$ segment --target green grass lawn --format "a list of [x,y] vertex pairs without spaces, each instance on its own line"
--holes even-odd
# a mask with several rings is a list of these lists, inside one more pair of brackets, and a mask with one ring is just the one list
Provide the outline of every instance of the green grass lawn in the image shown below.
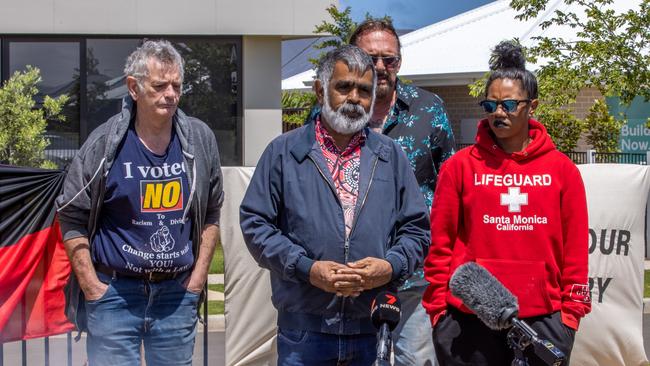
[[647,270],[646,269],[644,279],[645,277],[644,286],[644,297],[650,297],[650,270]]
[[223,248],[221,245],[217,245],[215,251],[214,255],[211,262],[209,273],[214,274],[223,274],[224,272],[224,259]]
[[208,284],[208,289],[212,291],[222,292],[223,293],[225,288],[224,284]]
[[[208,301],[208,314],[211,315],[224,314],[224,301]],[[201,307],[200,314],[203,314],[203,304]]]

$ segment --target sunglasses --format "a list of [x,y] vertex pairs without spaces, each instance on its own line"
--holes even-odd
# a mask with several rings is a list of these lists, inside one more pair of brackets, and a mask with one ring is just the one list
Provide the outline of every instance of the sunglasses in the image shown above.
[[486,113],[494,113],[497,109],[500,104],[506,113],[511,113],[515,111],[520,103],[527,103],[531,101],[530,99],[519,100],[511,99],[499,101],[493,100],[484,100],[478,103],[484,109]]
[[400,60],[400,56],[383,56],[385,57],[379,56],[371,56],[372,60],[375,65],[377,65],[378,61],[381,59],[383,63],[386,68],[391,68],[397,66],[397,65]]

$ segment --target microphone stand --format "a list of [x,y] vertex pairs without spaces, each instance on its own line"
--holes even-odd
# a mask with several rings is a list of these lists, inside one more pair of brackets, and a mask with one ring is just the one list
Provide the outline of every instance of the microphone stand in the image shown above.
[[556,347],[550,342],[546,340],[538,338],[538,335],[527,323],[515,317],[511,319],[513,325],[507,335],[508,344],[514,352],[515,356],[511,364],[513,366],[529,366],[528,361],[523,353],[526,348],[532,346],[534,354],[540,358],[544,364],[555,366],[560,366],[565,360],[565,356],[563,352]]
[[378,335],[377,350],[377,355],[376,360],[373,366],[390,366],[390,355],[392,342],[390,329],[387,323],[383,323],[380,328]]
[[513,326],[508,333],[507,336],[508,345],[513,349],[515,356],[510,366],[529,366],[528,362],[526,358],[523,354],[524,349],[530,345],[533,338],[537,336],[536,332],[525,323],[516,318],[512,318]]

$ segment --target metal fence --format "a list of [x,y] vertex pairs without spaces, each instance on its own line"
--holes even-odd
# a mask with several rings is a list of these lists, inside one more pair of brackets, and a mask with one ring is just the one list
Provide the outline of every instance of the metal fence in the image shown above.
[[[576,164],[593,164],[597,163],[620,164],[648,165],[648,161],[650,161],[650,151],[643,153],[605,153],[597,152],[594,150],[588,150],[579,152],[574,151],[568,152],[562,152],[566,155]],[[458,150],[474,145],[467,143],[456,143],[456,150]]]
[[[44,337],[20,341],[21,355],[20,365],[24,366],[28,366],[28,360],[30,360],[29,365],[37,364],[31,360],[38,358],[40,362],[40,354],[37,358],[32,353],[32,358],[28,357],[30,352],[39,353],[37,349],[40,346],[37,344],[42,342],[43,356],[43,365],[50,366],[51,352],[50,341],[52,337]],[[208,300],[206,295],[203,304],[203,334],[202,338],[203,358],[203,365],[208,366],[208,339],[209,335],[208,328]],[[66,340],[66,357],[65,365],[69,366],[73,366],[73,345],[72,332],[65,334]],[[0,342],[0,366],[4,366],[5,355],[4,354],[4,344]],[[64,365],[64,360],[55,358],[53,365]],[[17,363],[6,364],[12,366],[17,365]],[[57,356],[61,353],[58,349]],[[207,282],[205,289],[207,294]],[[82,361],[83,365],[87,363]],[[28,344],[30,350],[28,351]]]
[[[629,164],[648,165],[650,152],[646,153],[600,153],[593,150],[578,152],[562,152],[566,155],[576,164],[608,163]],[[45,158],[55,163],[60,169],[64,169],[71,161],[77,152],[76,143],[66,138],[59,137],[56,144],[52,144],[44,153]],[[284,133],[302,126],[302,123],[282,121],[282,132]],[[303,112],[308,109],[302,108],[291,108],[287,109],[283,109],[283,113],[289,114],[297,114]],[[456,143],[456,151],[473,145],[473,143]]]

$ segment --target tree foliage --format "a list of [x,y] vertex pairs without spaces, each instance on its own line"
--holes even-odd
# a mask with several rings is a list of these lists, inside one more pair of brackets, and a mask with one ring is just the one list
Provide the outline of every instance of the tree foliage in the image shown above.
[[619,152],[618,144],[620,137],[621,129],[625,121],[618,120],[608,112],[608,108],[605,102],[601,100],[596,100],[594,104],[590,109],[585,121],[587,132],[586,138],[588,143],[592,145],[595,150],[599,152]]
[[[330,34],[331,36],[313,46],[314,49],[324,50],[330,48],[336,48],[347,43],[351,35],[357,27],[357,23],[350,18],[351,9],[348,5],[342,12],[333,4],[326,8],[326,10],[333,20],[333,23],[325,20],[323,20],[321,24],[317,25],[314,31],[315,34]],[[318,58],[310,58],[310,62],[317,66],[319,60],[326,52],[321,52]]]
[[283,91],[281,99],[282,111],[282,119],[283,121],[291,124],[300,125],[305,121],[310,111],[310,109],[316,102],[316,95],[312,92],[287,91]]
[[[341,11],[336,6],[332,4],[326,10],[334,22],[324,21],[319,25],[317,25],[314,31],[315,34],[330,34],[330,37],[312,46],[316,49],[324,50],[332,48],[336,48],[349,43],[350,38],[356,29],[358,25],[350,16],[351,10],[349,6]],[[392,21],[391,17],[387,15],[380,18],[373,18],[368,11],[365,15],[366,20],[370,19],[385,20]],[[321,52],[317,58],[310,58],[309,60],[312,64],[317,65],[320,59],[326,52]]]
[[54,168],[54,164],[44,159],[44,149],[49,145],[49,141],[44,135],[48,119],[63,121],[65,117],[61,112],[69,97],[65,94],[55,99],[48,96],[44,97],[41,108],[37,107],[36,97],[38,93],[37,84],[42,80],[38,68],[27,66],[26,72],[16,72],[5,82],[0,90],[0,163],[19,166]]
[[[614,133],[594,133],[612,128],[611,120],[605,117],[602,101],[589,110],[594,113],[588,120],[580,120],[574,117],[571,107],[582,89],[593,87],[598,89],[603,96],[619,96],[623,104],[629,105],[636,95],[642,95],[646,101],[650,100],[650,35],[650,0],[641,0],[639,6],[622,12],[613,10],[613,0],[563,0],[564,4],[582,10],[575,12],[564,10],[569,7],[556,7],[549,19],[539,24],[542,29],[568,27],[575,30],[576,39],[566,39],[551,36],[533,37],[534,44],[525,50],[529,62],[544,61],[537,72],[541,103],[536,113],[539,120],[543,122],[560,150],[573,150],[583,132],[588,132],[588,141],[596,149],[604,149],[610,151],[612,146],[618,144],[618,136],[614,141]],[[547,9],[548,0],[511,0],[510,6],[518,12],[517,18],[523,21],[532,20]],[[473,96],[482,95],[484,90],[477,82],[470,89]],[[622,126],[625,122],[625,115],[616,122]],[[594,123],[603,125],[590,125]]]
[[[646,101],[650,100],[650,34],[650,0],[640,0],[638,7],[621,12],[613,10],[614,0],[563,0],[568,5],[575,5],[584,10],[584,14],[555,10],[553,16],[539,25],[543,30],[553,26],[572,28],[576,30],[577,40],[570,40],[557,37],[536,37],[537,44],[529,50],[533,58],[550,58],[548,66],[541,68],[544,72],[546,68],[563,69],[572,69],[576,79],[599,89],[604,96],[619,96],[624,104],[629,105],[636,95],[642,95]],[[521,13],[516,17],[524,21],[535,17],[546,8],[547,0],[512,0],[510,6]]]

